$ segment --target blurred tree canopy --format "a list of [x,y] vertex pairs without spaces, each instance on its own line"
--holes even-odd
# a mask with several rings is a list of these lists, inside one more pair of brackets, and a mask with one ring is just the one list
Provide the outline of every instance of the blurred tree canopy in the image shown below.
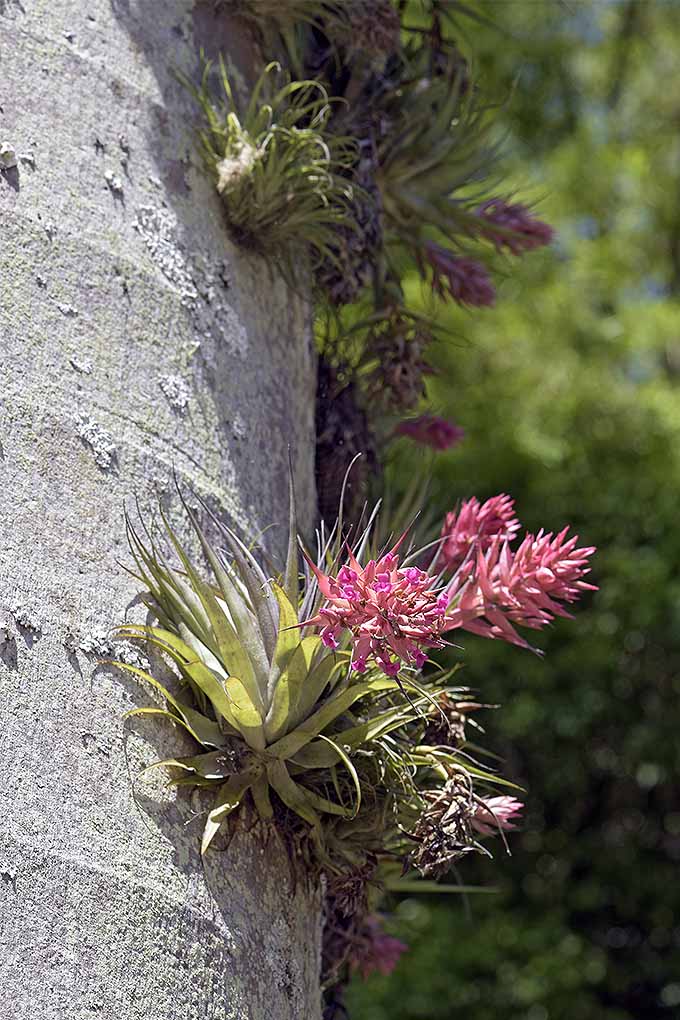
[[[510,492],[526,528],[556,530],[570,522],[585,543],[599,546],[592,577],[602,590],[538,639],[546,658],[466,635],[462,680],[503,708],[486,714],[487,739],[506,760],[504,771],[528,789],[526,825],[512,841],[512,858],[496,840],[495,860],[463,861],[462,880],[500,886],[498,894],[470,897],[405,898],[397,905],[394,932],[413,946],[392,976],[352,985],[349,1011],[356,1020],[484,1020],[493,1015],[509,1020],[659,1020],[680,1015],[680,801],[677,794],[680,673],[680,2],[538,3],[508,0],[473,5],[496,26],[467,21],[468,48],[478,63],[477,78],[487,95],[506,102],[495,115],[504,130],[508,189],[533,187],[539,214],[559,231],[554,247],[514,265],[495,309],[467,314],[451,306],[446,321],[459,341],[440,345],[429,393],[438,409],[466,428],[466,441],[436,461],[431,502],[442,515],[462,497]],[[420,454],[403,439],[392,469],[397,480],[406,479]]]

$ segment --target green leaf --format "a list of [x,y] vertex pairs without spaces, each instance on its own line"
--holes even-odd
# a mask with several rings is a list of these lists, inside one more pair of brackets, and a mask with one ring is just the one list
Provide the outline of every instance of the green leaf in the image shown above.
[[350,652],[332,652],[328,651],[319,661],[307,678],[301,690],[295,714],[294,722],[297,724],[305,719],[321,697],[328,684],[332,682],[333,677],[336,672],[348,667],[350,659]]
[[274,742],[293,726],[298,704],[303,687],[308,680],[311,663],[321,641],[319,635],[309,635],[299,642],[277,682],[270,710],[267,717],[265,731],[268,743]]
[[278,681],[300,641],[297,610],[290,601],[282,588],[272,581],[270,585],[279,607],[278,633],[270,668],[267,684],[267,692],[268,702],[271,706]]
[[196,775],[195,769],[188,765],[187,765],[180,759],[169,758],[156,761],[143,768],[139,774],[138,779],[142,776],[153,769],[164,767],[169,767],[178,768]]
[[183,713],[187,718],[180,717],[165,709],[150,707],[141,707],[130,710],[124,714],[124,719],[136,716],[158,716],[167,718],[173,723],[181,726],[198,742],[203,745],[218,748],[222,746],[224,739],[218,726],[198,713],[190,710],[182,706]]
[[[118,628],[118,632],[126,635],[143,634],[148,641],[167,653],[174,660],[210,701],[217,714],[221,715],[229,724],[237,728],[229,698],[218,678],[213,673],[197,656],[187,643],[172,633],[161,628],[130,625]],[[132,672],[137,672],[148,680],[148,674],[122,663],[115,663]],[[151,677],[151,682],[157,687],[161,686]],[[179,704],[173,699],[171,703],[175,707]],[[178,709],[181,715],[181,705]]]
[[310,806],[304,790],[290,776],[284,762],[279,760],[271,762],[267,765],[267,776],[269,783],[284,803],[300,817],[316,830],[320,831],[320,819],[315,810]]
[[299,598],[299,568],[296,511],[293,472],[289,454],[289,514],[288,541],[285,570],[283,580],[283,589],[288,599],[293,606],[297,607]]
[[[122,662],[110,661],[110,664],[122,669],[140,678],[157,690],[173,708],[179,718],[176,718],[169,713],[174,721],[180,722],[200,744],[211,744],[219,748],[224,742],[223,737],[218,725],[176,699],[163,685],[147,672]],[[140,715],[142,710],[132,710]]]
[[227,693],[230,703],[230,709],[235,725],[242,734],[247,743],[256,750],[264,750],[266,743],[262,717],[239,678],[230,676],[225,683]]
[[185,505],[188,516],[215,577],[231,620],[228,617],[211,590],[208,599],[211,606],[211,618],[215,616],[214,629],[219,652],[228,671],[240,677],[255,704],[263,711],[263,691],[258,683],[258,677],[264,678],[268,672],[269,664],[255,616],[251,613],[235,583],[221,562],[219,556],[208,541],[193,512]]
[[257,811],[260,816],[264,821],[273,818],[273,808],[271,802],[269,791],[269,787],[266,774],[261,774],[255,780],[251,788],[251,795]]
[[[341,757],[337,750],[358,748],[381,737],[413,720],[415,716],[407,709],[401,706],[395,706],[363,723],[349,729],[331,734],[332,740],[326,735],[321,734],[319,738],[308,744],[295,754],[293,761],[304,768],[328,768],[338,763]],[[333,743],[333,748],[327,745]]]
[[[347,745],[351,747],[357,747],[376,739],[406,724],[415,718],[410,706],[395,706],[363,723],[339,733],[333,735],[333,739],[343,745]],[[414,701],[415,706],[419,707],[419,701]]]
[[135,676],[140,678],[157,690],[176,711],[181,715],[181,705],[173,695],[168,691],[166,687],[147,672],[138,667],[133,666],[118,660],[104,660],[105,664],[118,668]]
[[215,516],[207,505],[202,503],[224,537],[237,564],[240,576],[246,588],[256,616],[259,623],[265,651],[268,657],[273,656],[277,635],[276,624],[270,598],[267,593],[270,589],[269,582],[256,560],[234,532],[225,525]]
[[[225,742],[225,734],[218,723],[192,708],[180,702],[180,710],[187,723],[203,745],[219,749],[223,747]],[[230,735],[234,735],[238,732],[231,724],[225,723],[225,728]]]
[[204,779],[214,780],[225,779],[233,775],[236,767],[234,757],[224,750],[218,750],[202,754],[175,759],[172,761],[184,770],[193,772]]
[[256,771],[247,771],[230,777],[223,785],[218,792],[213,809],[209,813],[202,839],[201,854],[205,854],[223,822],[234,809],[238,807],[247,791],[252,785],[257,775]]
[[357,771],[344,749],[328,737],[322,734],[319,739],[325,742],[333,748],[347,769],[354,784],[357,794],[357,798],[355,808],[349,815],[350,818],[356,817],[360,809],[362,796],[361,791],[361,786]]
[[396,681],[386,676],[355,684],[329,700],[292,732],[283,737],[268,748],[269,753],[283,760],[293,757],[297,752],[358,700],[369,694],[399,689]]
[[227,670],[217,657],[204,642],[199,639],[183,621],[179,621],[177,625],[181,637],[184,642],[191,650],[194,654],[189,658],[192,660],[196,658],[202,662],[205,666],[223,680],[228,676],[231,671]]
[[[309,805],[319,812],[341,816],[347,818],[353,816],[351,811],[342,805],[328,799],[301,785],[296,783],[298,787],[302,792]],[[290,781],[295,782],[295,780]]]

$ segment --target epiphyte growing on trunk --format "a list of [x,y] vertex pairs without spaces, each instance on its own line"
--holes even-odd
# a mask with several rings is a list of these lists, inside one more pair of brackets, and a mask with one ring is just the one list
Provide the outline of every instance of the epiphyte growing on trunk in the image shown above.
[[267,65],[242,110],[237,100],[222,59],[219,64],[222,99],[216,102],[208,86],[212,64],[207,61],[199,90],[185,80],[200,105],[205,122],[199,133],[203,163],[221,196],[230,233],[235,242],[277,263],[291,279],[300,280],[300,259],[312,272],[317,265],[334,260],[335,231],[352,225],[353,188],[346,175],[355,158],[355,144],[348,138],[328,134],[325,129],[334,104],[322,84],[312,80],[292,81],[276,62]]

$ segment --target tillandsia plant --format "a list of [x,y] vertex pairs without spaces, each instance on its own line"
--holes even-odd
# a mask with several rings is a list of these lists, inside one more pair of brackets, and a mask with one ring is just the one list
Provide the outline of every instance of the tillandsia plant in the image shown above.
[[513,828],[521,803],[496,789],[513,785],[478,763],[465,731],[479,705],[466,689],[450,683],[457,668],[445,670],[431,661],[431,654],[449,645],[451,632],[462,629],[528,647],[516,627],[541,628],[590,586],[583,580],[592,548],[576,548],[576,538],[527,535],[515,551],[510,547],[519,526],[509,497],[467,502],[445,519],[440,536],[420,549],[408,548],[406,533],[388,549],[378,547],[377,507],[363,531],[346,543],[341,518],[330,533],[320,526],[315,557],[303,548],[300,560],[291,486],[287,557],[282,575],[270,577],[238,536],[203,507],[224,543],[223,552],[210,542],[194,510],[183,504],[210,573],[197,566],[163,517],[173,561],[152,536],[126,522],[134,569],[155,622],[118,627],[119,638],[141,640],[160,652],[177,671],[178,694],[150,672],[122,662],[115,663],[155,690],[163,704],[133,709],[130,715],[157,715],[185,731],[197,743],[195,752],[154,763],[171,771],[174,784],[206,788],[215,798],[206,815],[201,851],[206,852],[221,828],[235,824],[243,811],[253,812],[317,873],[326,875],[325,981],[331,985],[362,957],[358,947],[366,948],[367,922],[384,887],[407,887],[412,875],[439,879],[464,853],[487,850],[481,838]]
[[[273,64],[264,73],[242,115],[222,64],[223,102],[214,103],[205,80],[197,93],[206,119],[201,142],[205,165],[220,191],[233,240],[277,262],[288,279],[307,290],[302,265],[307,264],[318,309],[319,374],[317,476],[324,517],[331,524],[342,478],[356,451],[367,453],[376,468],[347,488],[349,515],[358,513],[367,495],[369,473],[377,476],[398,419],[427,399],[428,349],[437,331],[410,306],[404,279],[414,269],[430,288],[434,303],[452,302],[466,309],[492,307],[497,299],[493,276],[501,255],[519,256],[549,242],[553,232],[522,203],[498,193],[490,181],[498,156],[492,108],[473,78],[470,61],[461,50],[465,21],[485,21],[469,4],[450,0],[221,0],[216,6],[244,19],[264,60],[279,59],[296,79],[275,90]],[[346,429],[322,393],[331,388],[350,416]],[[344,430],[357,438],[347,442],[339,436]]]
[[300,258],[312,271],[320,262],[333,259],[334,233],[339,226],[351,227],[352,186],[342,172],[353,164],[355,145],[351,139],[326,132],[333,104],[322,84],[312,80],[292,81],[277,63],[269,63],[258,80],[244,110],[240,112],[223,59],[219,65],[223,98],[216,103],[209,88],[211,62],[206,62],[200,90],[190,86],[204,113],[204,126],[199,135],[204,165],[222,198],[228,226],[236,242],[277,263],[290,279],[300,281]]

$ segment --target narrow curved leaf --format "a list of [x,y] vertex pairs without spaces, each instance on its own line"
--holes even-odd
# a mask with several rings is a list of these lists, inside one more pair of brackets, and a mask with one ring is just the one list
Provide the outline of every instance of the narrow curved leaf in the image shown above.
[[192,772],[204,779],[213,780],[226,779],[234,774],[236,770],[234,757],[226,750],[218,750],[192,756],[185,756],[174,760],[183,770]]
[[283,580],[283,589],[288,599],[293,606],[297,607],[299,596],[299,572],[296,511],[292,464],[289,451],[289,511],[288,542],[285,569]]
[[277,633],[277,621],[274,616],[271,600],[268,596],[269,582],[252,554],[233,531],[221,522],[203,501],[202,504],[213,520],[225,539],[238,566],[241,577],[245,585],[261,630],[265,650],[269,658],[273,657]]
[[231,776],[223,785],[218,792],[214,807],[209,813],[202,837],[201,854],[205,854],[223,822],[233,810],[239,806],[245,794],[256,778],[256,773],[251,770],[240,774]]
[[[202,738],[193,726],[189,724],[186,720],[165,709],[153,707],[140,707],[127,711],[122,718],[129,718],[139,716],[155,716],[164,717],[185,729],[195,740],[203,745],[210,744],[217,749],[221,745],[218,743],[213,743]],[[214,726],[219,735],[219,727],[207,720],[208,724]]]
[[[160,628],[155,628],[129,625],[118,629],[118,633],[130,634],[134,631],[142,633],[153,644],[168,654],[196,685],[210,701],[216,713],[220,715],[232,726],[236,725],[228,696],[218,679],[206,665],[202,663],[186,642],[171,633]],[[162,691],[167,698],[168,691],[142,670],[118,662],[114,664],[141,676]],[[181,713],[181,706],[173,697],[170,702]]]
[[280,678],[300,641],[297,611],[288,598],[284,590],[275,582],[271,582],[270,587],[274,594],[279,608],[278,619],[278,633],[269,671],[267,686],[267,697],[270,708],[272,704],[275,691]]
[[310,825],[313,829],[320,830],[320,819],[317,813],[310,805],[303,789],[291,778],[283,761],[273,761],[267,765],[267,776],[269,783],[284,803]]
[[321,734],[320,740],[326,742],[337,754],[349,773],[356,790],[357,798],[355,808],[347,816],[354,819],[360,810],[362,796],[361,791],[361,786],[358,774],[351,760],[342,747],[329,738]]

